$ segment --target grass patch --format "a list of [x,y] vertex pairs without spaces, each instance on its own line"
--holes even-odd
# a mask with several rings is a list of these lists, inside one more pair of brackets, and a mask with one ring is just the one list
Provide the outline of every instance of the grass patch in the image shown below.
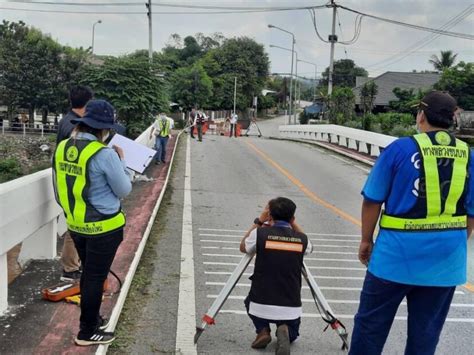
[[[155,298],[157,295],[150,291],[151,276],[154,271],[154,265],[157,259],[157,254],[156,245],[162,236],[162,232],[160,228],[166,221],[166,209],[161,209],[157,215],[135,274],[121,314],[115,332],[117,338],[109,347],[110,353],[119,353],[122,351],[126,351],[127,347],[135,341],[136,326],[139,319],[138,315],[142,313],[143,307],[151,297]],[[170,200],[173,193],[172,187],[168,186],[162,202],[162,206]]]

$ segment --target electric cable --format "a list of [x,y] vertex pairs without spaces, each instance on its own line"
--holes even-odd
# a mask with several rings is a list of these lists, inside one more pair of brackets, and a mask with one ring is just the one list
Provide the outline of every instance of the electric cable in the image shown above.
[[[338,22],[339,30],[341,38],[341,40],[343,36],[342,35],[343,33],[341,24],[340,20],[339,13],[336,8],[336,14]],[[347,51],[345,47],[343,47],[344,52],[346,57],[346,59],[348,59],[348,55]],[[343,40],[340,42],[344,42]]]
[[[327,5],[311,6],[234,6],[225,6],[207,5],[185,4],[186,3],[179,4],[168,2],[156,2],[152,4],[155,7],[162,7],[181,8],[194,9],[217,10],[227,10],[244,11],[263,10],[267,11],[272,10],[276,11],[280,10],[284,11],[289,10],[302,10],[310,8],[323,8]],[[109,3],[101,2],[92,3],[84,2],[62,2],[46,1],[38,0],[40,1],[20,0],[7,0],[7,2],[14,3],[18,3],[32,5],[44,5],[67,6],[142,6],[146,4],[146,2],[113,2]]]
[[[152,14],[159,15],[198,15],[233,14],[247,14],[256,13],[275,12],[279,12],[299,10],[300,9],[287,8],[289,9],[273,9],[251,10],[245,10],[201,11],[152,11]],[[128,15],[147,14],[146,10],[140,12],[138,11],[92,11],[70,10],[57,10],[35,9],[28,9],[8,7],[0,7],[0,10],[22,11],[27,12],[50,13],[84,14],[108,15],[121,14]]]
[[[390,66],[415,53],[415,52],[419,52],[419,49],[423,48],[441,36],[440,34],[430,34],[397,53],[397,55],[391,57],[380,61],[370,65],[365,68],[372,68],[381,69]],[[470,15],[474,12],[474,5],[471,5],[452,18],[442,26],[441,25],[440,29],[448,29],[453,27],[460,22]]]
[[463,33],[453,32],[432,28],[411,24],[391,19],[373,15],[365,13],[340,5],[335,5],[335,6],[345,10],[351,12],[367,17],[389,23],[410,28],[434,33],[443,35],[471,40],[474,40],[474,35]]
[[43,1],[39,1],[17,0],[7,0],[7,3],[16,3],[32,5],[46,5],[69,6],[144,6],[146,2],[126,2],[98,3],[76,2],[65,2]]

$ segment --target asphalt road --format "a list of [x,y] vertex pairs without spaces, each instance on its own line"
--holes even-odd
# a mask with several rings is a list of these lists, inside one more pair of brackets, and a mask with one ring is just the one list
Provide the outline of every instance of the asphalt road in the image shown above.
[[[240,238],[269,199],[281,195],[293,199],[297,205],[297,219],[312,240],[316,251],[305,260],[336,314],[352,330],[352,319],[358,305],[359,294],[365,272],[364,268],[357,260],[357,249],[359,237],[360,191],[368,172],[368,168],[314,147],[291,142],[254,138],[231,139],[226,137],[206,136],[203,143],[191,142],[192,171],[191,178],[197,319],[204,314],[241,258],[238,248]],[[244,311],[243,300],[249,290],[248,275],[244,275],[217,318],[217,324],[211,327],[202,335],[198,347],[198,353],[214,354],[252,352],[249,346],[254,337],[252,325]],[[474,295],[463,288],[458,288],[438,350],[440,354],[452,353],[469,354],[472,347],[472,333],[474,329]],[[304,313],[300,339],[293,345],[292,352],[302,354],[337,354],[341,342],[332,331],[322,332],[325,326],[318,315],[308,289],[303,289]],[[386,346],[386,354],[403,354],[406,330],[406,305],[401,305]],[[260,124],[264,135],[272,123]],[[274,343],[267,347],[266,352],[274,352]]]
[[[296,218],[312,241],[315,251],[305,260],[334,311],[351,332],[353,325],[353,317],[356,312],[365,269],[357,260],[357,250],[359,238],[360,191],[370,168],[316,147],[305,144],[252,137],[238,139],[218,136],[206,135],[202,143],[185,138],[180,144],[178,163],[175,168],[171,185],[174,191],[166,218],[160,229],[171,231],[163,234],[163,242],[177,238],[179,234],[191,236],[193,256],[181,254],[174,248],[167,261],[153,272],[176,272],[176,262],[181,262],[181,280],[187,288],[194,274],[195,301],[183,292],[178,303],[176,291],[149,301],[169,305],[167,311],[154,307],[142,307],[159,312],[152,319],[165,319],[171,330],[188,332],[193,329],[191,310],[195,310],[195,319],[197,324],[210,306],[242,256],[238,250],[239,241],[269,199],[279,196],[290,197],[297,205]],[[249,291],[249,276],[253,269],[250,265],[216,318],[216,325],[210,326],[201,336],[197,348],[198,354],[224,354],[261,353],[251,349],[250,344],[255,336],[253,326],[244,309],[243,300]],[[463,287],[458,287],[438,348],[438,354],[472,354],[474,323],[474,294]],[[304,313],[299,338],[292,348],[293,354],[341,354],[339,338],[330,329],[324,333],[325,324],[319,316],[308,289],[302,291]],[[406,335],[406,306],[402,303],[385,348],[385,354],[403,354]],[[259,124],[264,136],[277,135],[277,125],[284,122],[284,117],[272,121]],[[167,345],[156,344],[153,348],[168,351],[172,342],[169,331],[165,341]],[[140,331],[136,335],[138,344],[149,341]],[[190,344],[182,344],[183,333],[175,348],[186,349]],[[276,345],[273,341],[263,353],[273,353]],[[194,261],[188,270],[183,266],[191,257]],[[168,285],[175,291],[179,280],[177,280]],[[145,349],[140,346],[134,346],[135,353]],[[190,159],[184,153],[189,143]],[[182,303],[185,310],[176,310]],[[186,171],[187,159],[191,160]],[[186,321],[177,321],[173,316]],[[186,191],[191,192],[187,200]]]

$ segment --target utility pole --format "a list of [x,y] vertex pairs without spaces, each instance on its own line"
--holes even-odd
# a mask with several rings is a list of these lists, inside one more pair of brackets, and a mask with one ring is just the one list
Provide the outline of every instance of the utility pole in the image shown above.
[[147,8],[148,23],[149,31],[149,63],[151,64],[153,60],[153,55],[152,36],[152,0],[148,0],[148,3],[145,4]]
[[329,97],[332,93],[333,85],[333,77],[334,61],[334,57],[335,43],[336,43],[338,39],[335,33],[336,25],[336,15],[337,7],[333,0],[331,0],[331,5],[330,5],[333,9],[332,33],[329,37],[329,42],[331,43],[330,60],[329,74],[328,81],[328,95]]
[[235,77],[234,86],[234,104],[233,113],[235,116],[236,110],[236,98],[237,82],[237,77]]

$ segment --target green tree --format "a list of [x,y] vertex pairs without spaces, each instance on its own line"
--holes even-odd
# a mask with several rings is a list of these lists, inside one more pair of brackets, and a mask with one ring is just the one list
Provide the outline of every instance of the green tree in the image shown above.
[[[233,108],[234,77],[237,77],[237,109],[243,110],[251,105],[253,97],[258,96],[261,100],[261,90],[263,89],[267,79],[269,70],[269,60],[263,46],[252,39],[245,37],[226,39],[220,47],[211,50],[202,58],[201,62],[206,71],[216,84],[214,93],[217,99],[219,94],[219,100],[214,100],[215,108]],[[219,90],[221,94],[217,92]]]
[[28,109],[31,123],[33,123],[35,109],[43,110],[43,122],[46,123],[47,114],[51,109],[57,113],[65,111],[67,104],[67,89],[76,78],[76,73],[85,61],[87,52],[81,49],[74,49],[62,46],[50,37],[33,28],[29,28],[22,22],[10,22],[4,21],[0,26],[0,99],[7,105],[10,119],[15,108],[19,107]]
[[332,123],[339,124],[343,124],[347,121],[351,119],[354,113],[355,101],[355,97],[353,92],[351,88],[347,87],[335,87],[329,99],[329,118]]
[[432,55],[430,60],[429,61],[437,71],[443,71],[446,69],[451,68],[454,64],[457,56],[458,55],[453,53],[453,51],[449,50],[445,51],[441,51],[439,57],[436,55]]
[[94,89],[96,98],[101,98],[110,101],[116,109],[119,120],[125,124],[130,136],[136,136],[144,130],[153,120],[152,114],[161,111],[168,111],[168,100],[166,93],[165,84],[159,73],[153,70],[147,60],[126,57],[112,58],[106,59],[102,65],[89,65],[81,72],[81,82],[90,86]]
[[[344,86],[353,88],[356,84],[356,77],[359,76],[368,77],[368,72],[364,68],[356,66],[353,60],[349,59],[342,59],[334,62],[333,81],[333,86]],[[327,86],[328,84],[329,71],[329,67],[323,72],[322,77],[323,75],[322,85]]]
[[209,101],[212,95],[212,87],[213,89],[212,81],[204,69],[201,64],[197,63],[192,66],[180,68],[175,71],[171,78],[171,100],[177,103],[182,107],[189,109],[194,106],[203,107],[207,107]]
[[449,92],[457,101],[458,105],[465,110],[474,110],[474,63],[469,63],[461,62],[453,67],[443,71],[440,81],[435,85],[435,89]]
[[374,81],[370,80],[363,85],[360,92],[360,100],[361,104],[364,114],[365,114],[372,111],[374,104],[374,102],[378,92],[378,88]]
[[393,100],[389,102],[389,106],[391,110],[395,111],[398,113],[409,113],[416,116],[417,109],[417,105],[424,95],[426,91],[419,90],[415,93],[415,89],[402,89],[397,87],[393,89],[393,92],[397,99],[398,100]]

